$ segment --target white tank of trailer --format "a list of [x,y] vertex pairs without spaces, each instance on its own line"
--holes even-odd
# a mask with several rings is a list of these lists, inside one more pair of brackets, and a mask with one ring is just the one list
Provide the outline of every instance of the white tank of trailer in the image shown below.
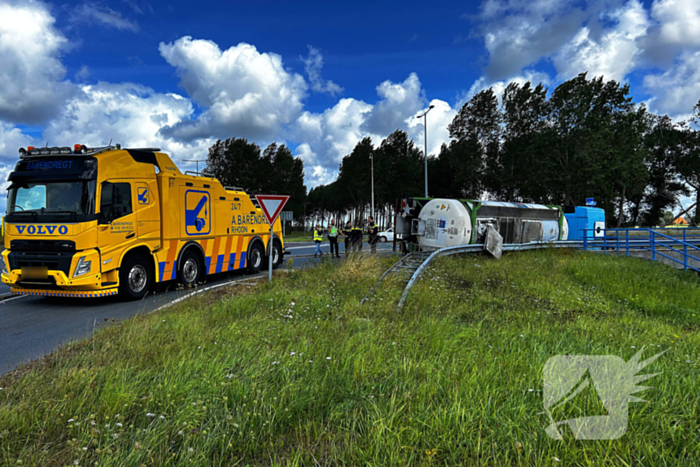
[[421,210],[418,217],[420,223],[424,224],[425,230],[419,241],[421,245],[438,248],[469,244],[471,239],[472,227],[469,211],[460,201],[452,199],[442,199],[436,198],[428,202]]
[[[418,219],[424,229],[419,235],[419,243],[424,246],[436,248],[469,244],[471,240],[473,227],[470,214],[466,207],[460,201],[453,199],[433,199],[426,204],[419,213]],[[558,220],[541,220],[542,228],[542,238],[538,241],[547,241],[566,240],[568,236],[568,223],[564,217],[560,238],[560,226]],[[557,209],[538,204],[491,201],[482,201],[481,206],[503,207],[525,209],[552,210]],[[477,235],[478,239],[484,234],[488,224],[496,220],[477,217],[477,228],[483,228],[484,232],[478,231]]]

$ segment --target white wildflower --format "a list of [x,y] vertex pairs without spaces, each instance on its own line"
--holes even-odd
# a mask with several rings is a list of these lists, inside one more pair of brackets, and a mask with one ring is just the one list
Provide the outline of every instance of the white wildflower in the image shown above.
[[148,413],[147,412],[146,417],[151,417],[149,418],[155,417],[156,414],[152,413]]

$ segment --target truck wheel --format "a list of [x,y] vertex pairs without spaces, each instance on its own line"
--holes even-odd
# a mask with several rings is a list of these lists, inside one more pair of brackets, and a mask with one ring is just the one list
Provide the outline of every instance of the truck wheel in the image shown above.
[[126,258],[119,271],[119,279],[120,281],[119,290],[121,297],[127,300],[134,300],[143,298],[150,289],[153,282],[153,277],[152,269],[148,261],[143,257],[138,255],[134,255]]
[[265,256],[262,248],[260,243],[255,243],[251,249],[247,259],[247,269],[248,273],[252,274],[256,274],[261,270]]
[[186,287],[194,287],[201,279],[203,271],[203,266],[200,258],[191,248],[182,255],[177,273],[178,281]]
[[282,264],[283,258],[281,246],[279,240],[274,240],[272,248],[273,269],[276,269]]

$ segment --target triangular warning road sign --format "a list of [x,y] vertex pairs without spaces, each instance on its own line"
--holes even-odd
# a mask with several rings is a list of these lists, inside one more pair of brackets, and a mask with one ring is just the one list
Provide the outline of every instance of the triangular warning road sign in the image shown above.
[[272,225],[286,204],[290,197],[289,195],[255,195],[258,202],[269,223]]

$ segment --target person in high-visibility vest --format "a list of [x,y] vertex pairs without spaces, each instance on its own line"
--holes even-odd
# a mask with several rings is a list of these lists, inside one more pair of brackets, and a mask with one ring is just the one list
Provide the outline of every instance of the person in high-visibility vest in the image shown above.
[[332,219],[330,222],[330,225],[328,229],[328,237],[330,245],[330,250],[331,258],[334,258],[334,251],[335,249],[335,258],[339,258],[338,232],[338,230],[335,226],[335,220]]
[[316,248],[315,250],[314,257],[320,256],[324,255],[321,249],[322,235],[321,225],[317,224],[316,228],[313,235],[314,235],[313,239],[316,244]]

